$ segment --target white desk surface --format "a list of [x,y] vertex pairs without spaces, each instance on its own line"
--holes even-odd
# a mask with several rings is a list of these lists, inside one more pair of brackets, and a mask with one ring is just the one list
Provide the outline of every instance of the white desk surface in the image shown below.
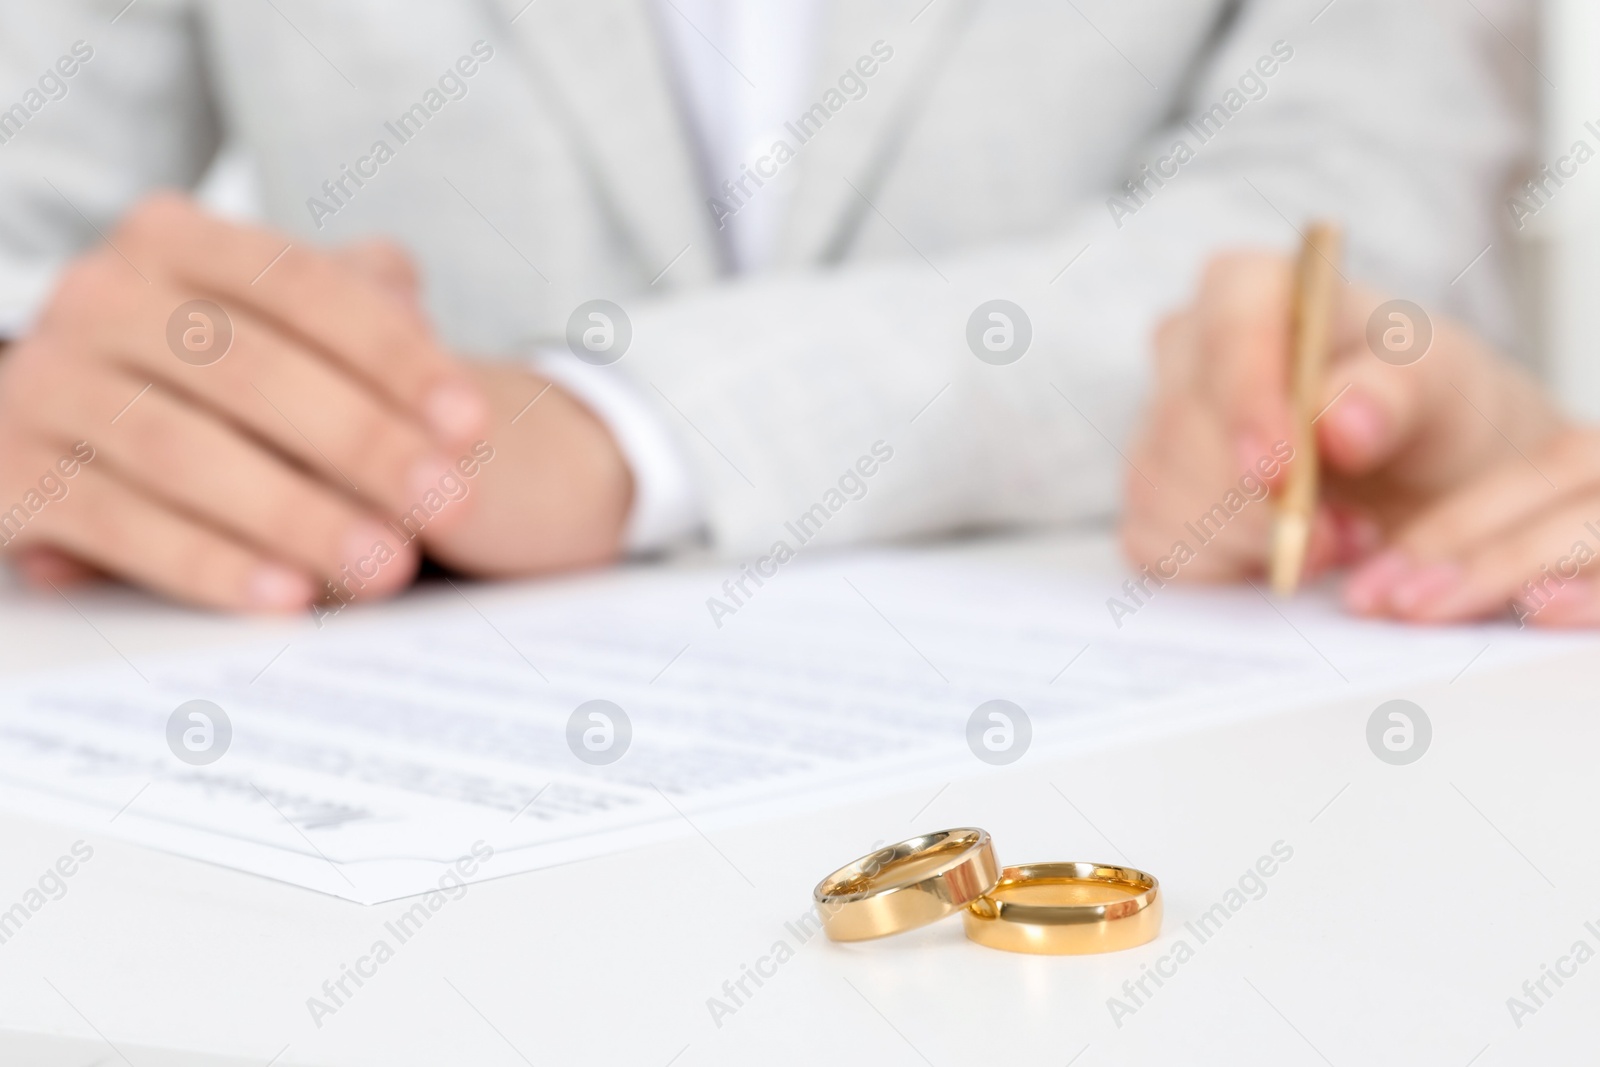
[[[1046,1064],[1492,1065],[1594,1061],[1600,959],[1587,961],[1517,1026],[1506,1001],[1583,941],[1600,953],[1600,858],[1593,841],[1600,796],[1600,718],[1593,695],[1595,652],[1568,652],[1546,663],[1499,670],[1471,668],[1459,680],[1392,693],[1423,705],[1436,730],[1429,754],[1412,766],[1386,766],[1368,751],[1363,730],[1377,700],[1339,691],[1285,694],[1285,714],[1082,757],[1037,758],[932,789],[733,831],[480,884],[441,912],[336,1014],[313,1026],[305,1001],[371,945],[400,905],[369,907],[94,836],[95,858],[0,951],[0,1029],[77,1035],[79,1044],[0,1036],[0,1064],[154,1067],[202,1062],[148,1051],[166,1045],[227,1054],[242,1064],[375,1065],[623,1064],[656,1067],[743,1063]],[[796,939],[783,925],[805,913],[816,879],[880,841],[956,824],[989,828],[1003,860],[1118,859],[1158,874],[1168,900],[1163,937],[1144,948],[1097,957],[1031,957],[992,951],[965,941],[958,920],[887,941],[848,946]],[[138,654],[258,633],[270,625],[185,613],[124,591],[73,592],[74,610],[55,596],[0,590],[0,674],[60,663]],[[0,815],[0,907],[16,899],[81,835],[61,827]],[[1203,945],[1186,928],[1280,840],[1294,855]],[[782,939],[795,951],[734,1014],[714,1023],[706,1002]],[[974,547],[1047,566],[1109,565],[1105,543],[1033,542]],[[1114,1022],[1106,1002],[1182,941],[1195,951],[1134,1013]]]

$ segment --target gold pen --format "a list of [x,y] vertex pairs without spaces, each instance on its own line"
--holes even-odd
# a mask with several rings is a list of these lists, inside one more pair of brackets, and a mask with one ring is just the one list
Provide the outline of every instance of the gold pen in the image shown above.
[[1343,239],[1339,226],[1316,221],[1307,227],[1297,265],[1293,292],[1290,379],[1290,400],[1293,423],[1293,454],[1277,504],[1270,550],[1270,577],[1273,590],[1280,596],[1292,595],[1301,580],[1317,501],[1319,465],[1313,424],[1330,353],[1332,325]]

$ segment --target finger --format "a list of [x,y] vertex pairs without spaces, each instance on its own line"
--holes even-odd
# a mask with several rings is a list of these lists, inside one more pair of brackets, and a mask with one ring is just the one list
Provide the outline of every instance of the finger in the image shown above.
[[329,254],[337,261],[364,275],[384,288],[420,314],[419,279],[414,262],[396,243],[380,238],[372,238],[351,243],[330,250]]
[[[1125,554],[1139,567],[1176,558],[1183,578],[1201,581],[1230,581],[1262,573],[1269,550],[1274,512],[1267,498],[1267,487],[1284,469],[1281,451],[1258,456],[1236,455],[1228,445],[1217,411],[1193,396],[1159,396],[1151,402],[1149,424],[1134,459],[1139,471],[1155,472],[1156,484],[1136,471],[1128,476],[1121,540]],[[1304,576],[1308,580],[1373,549],[1378,531],[1371,521],[1349,509],[1324,502],[1314,514],[1308,541]],[[1173,567],[1155,567],[1164,578]]]
[[1414,621],[1439,622],[1479,618],[1505,611],[1509,603],[1521,597],[1542,598],[1559,586],[1580,576],[1597,557],[1584,526],[1600,501],[1590,497],[1572,498],[1530,520],[1468,550],[1464,556],[1417,565],[1392,585],[1387,597],[1387,611],[1396,617]]
[[1541,603],[1533,603],[1524,597],[1520,604],[1513,604],[1513,610],[1521,623],[1546,628],[1583,628],[1600,626],[1600,582],[1588,577],[1579,577],[1554,588]]
[[1353,551],[1352,542],[1358,535],[1351,527],[1349,519],[1328,504],[1320,502],[1313,513],[1301,579],[1303,584],[1318,578],[1334,568],[1345,564]]
[[[233,337],[224,357],[202,366],[175,357],[166,337],[167,310],[183,303],[182,295],[158,282],[151,294],[129,291],[112,280],[110,263],[92,262],[75,266],[67,282],[76,302],[105,312],[62,324],[75,379],[99,373],[97,352],[112,352],[114,363],[141,377],[124,395],[106,397],[97,410],[84,410],[88,425],[106,425],[137,408],[139,391],[153,380],[194,399],[340,487],[393,515],[403,513],[449,470],[451,455],[419,425],[369,388],[255,315],[241,310],[230,316]],[[62,368],[46,368],[44,373],[59,374]]]
[[[203,395],[235,421],[298,460],[329,483],[394,515],[404,513],[453,469],[451,452],[407,417],[334,367],[309,356],[302,348],[255,319],[246,316],[237,323],[238,360],[198,369],[168,360],[165,375],[181,390],[198,381]],[[443,526],[454,519],[455,512],[441,516]]]
[[[1453,367],[1458,377],[1462,371],[1446,353],[1457,347],[1451,338],[1434,345],[1431,320],[1427,327],[1430,346],[1408,362],[1394,362],[1396,358],[1409,359],[1411,352],[1398,353],[1386,346],[1381,355],[1374,347],[1368,326],[1386,302],[1382,295],[1357,286],[1344,286],[1341,292],[1336,318],[1333,358],[1320,392],[1316,422],[1319,448],[1331,469],[1354,475],[1366,473],[1378,466],[1415,435],[1425,411],[1432,406],[1445,383],[1439,372]],[[1422,358],[1436,347],[1442,352],[1430,361]],[[1408,336],[1416,340],[1417,324],[1411,322]]]
[[[1281,255],[1243,253],[1219,257],[1208,270],[1198,305],[1203,323],[1201,344],[1210,395],[1238,436],[1240,455],[1261,455],[1278,442],[1292,439],[1292,409],[1288,378],[1293,331],[1295,264]],[[1379,447],[1372,437],[1385,429],[1396,440],[1407,430],[1401,421],[1379,422],[1382,401],[1405,399],[1381,388],[1392,383],[1381,379],[1371,391],[1358,387],[1375,374],[1371,365],[1398,371],[1375,360],[1366,348],[1365,323],[1380,301],[1374,293],[1340,283],[1335,294],[1330,368],[1314,418],[1318,424],[1319,442],[1327,447],[1332,465],[1351,464]]]
[[[1558,430],[1563,421],[1528,375],[1495,355],[1473,336],[1445,319],[1428,324],[1432,342],[1410,362],[1395,364],[1380,356],[1379,344],[1362,330],[1349,336],[1325,381],[1317,426],[1319,446],[1329,469],[1349,477],[1385,470],[1417,492],[1455,484],[1474,475],[1485,464],[1520,449],[1530,451]],[[1362,316],[1378,316],[1387,304],[1374,294],[1352,289],[1344,329],[1353,332]]]
[[1152,348],[1155,359],[1157,392],[1169,395],[1189,395],[1195,392],[1195,380],[1200,360],[1199,339],[1196,315],[1191,311],[1185,310],[1167,316],[1159,323],[1153,335]]
[[81,470],[77,492],[41,513],[25,534],[31,541],[60,548],[116,576],[184,602],[218,609],[281,612],[306,610],[317,590],[309,575],[228,538],[161,505],[123,483],[104,467],[91,466]]
[[[1350,476],[1365,475],[1392,461],[1404,448],[1420,449],[1419,461],[1432,461],[1429,452],[1483,443],[1483,435],[1494,431],[1480,419],[1467,424],[1458,418],[1443,424],[1452,431],[1444,442],[1426,431],[1438,425],[1440,404],[1469,408],[1464,398],[1480,393],[1481,373],[1474,356],[1466,355],[1455,331],[1442,326],[1434,357],[1399,366],[1375,357],[1363,335],[1340,349],[1323,385],[1316,420],[1317,438],[1322,457],[1331,469]],[[1354,317],[1378,299],[1375,295],[1351,293]]]
[[[123,413],[117,424],[95,438],[100,460],[149,497],[322,579],[333,580],[372,554],[374,543],[399,540],[393,533],[343,495],[333,491],[227,425],[158,385],[153,387]],[[408,583],[416,567],[415,551],[397,543],[392,564],[373,575],[371,596],[392,592]],[[115,398],[137,389],[137,381],[114,374],[85,381],[81,394],[93,405],[106,403],[106,396],[92,396],[96,390]],[[54,409],[66,425],[83,425],[84,419],[71,400]]]
[[1355,361],[1337,366],[1324,387],[1315,425],[1320,458],[1332,469],[1350,477],[1371,473],[1390,459],[1414,432],[1419,410],[1414,378],[1380,364]]
[[1500,537],[1568,497],[1600,483],[1600,436],[1580,431],[1566,433],[1532,455],[1506,459],[1414,520],[1395,539],[1395,546],[1415,560],[1446,559],[1459,555],[1474,545]]
[[1347,576],[1342,592],[1342,601],[1347,610],[1357,615],[1380,616],[1387,612],[1389,595],[1395,586],[1412,572],[1413,566],[1409,558],[1402,551],[1390,548],[1371,556]]
[[[1207,406],[1209,390],[1200,384],[1201,375],[1211,372],[1200,346],[1200,317],[1188,311],[1166,317],[1155,332],[1154,345],[1157,367],[1157,400],[1152,404],[1153,418],[1144,431],[1144,438],[1168,437],[1179,451],[1188,452],[1188,441],[1179,435],[1162,434],[1160,423],[1164,421],[1159,412],[1162,398],[1171,398],[1174,403]],[[1269,485],[1275,485],[1283,477],[1283,450],[1261,447],[1255,434],[1235,436],[1232,449],[1227,451],[1218,472],[1227,476],[1253,471]],[[1227,428],[1219,424],[1215,432],[1226,437]]]
[[[1216,529],[1221,505],[1214,503],[1209,510],[1195,509],[1196,519],[1190,519],[1180,512],[1127,516],[1118,531],[1125,558],[1138,569],[1150,568],[1163,578],[1215,583],[1237,581],[1264,573],[1271,525],[1258,521],[1228,531],[1229,536],[1217,541]],[[1342,534],[1330,509],[1320,507],[1314,516],[1309,537],[1303,579],[1309,582],[1343,563]]]
[[462,441],[481,433],[487,421],[487,403],[473,383],[435,341],[424,320],[382,286],[340,264],[334,257],[270,231],[225,221],[205,213],[180,195],[152,196],[132,212],[119,228],[119,243],[136,260],[156,261],[181,288],[193,287],[216,296],[228,312],[247,309],[297,337],[433,429],[443,440]]
[[1156,472],[1157,483],[1136,471],[1129,475],[1123,532],[1124,552],[1140,567],[1176,555],[1184,578],[1202,581],[1232,580],[1258,571],[1265,555],[1270,512],[1262,500],[1265,489],[1260,480],[1238,473],[1216,412],[1191,397],[1158,397],[1152,408],[1151,430],[1136,460],[1140,469]]
[[1226,429],[1245,452],[1266,452],[1273,442],[1292,438],[1287,380],[1291,322],[1292,264],[1281,255],[1253,252],[1222,255],[1207,266],[1196,303],[1202,370],[1199,376],[1202,392],[1221,414]]
[[1327,561],[1327,567],[1344,567],[1356,564],[1368,558],[1382,547],[1383,533],[1379,524],[1362,509],[1340,501],[1322,501],[1320,509],[1327,512],[1331,529],[1331,543]]
[[16,553],[13,560],[18,576],[31,587],[40,589],[78,585],[103,576],[97,569],[55,548],[41,545],[24,548]]
[[[331,485],[393,516],[404,513],[453,471],[451,447],[437,441],[411,421],[326,363],[308,357],[289,341],[245,323],[239,362],[218,375],[219,386],[209,389],[210,397],[231,419],[293,457]],[[222,367],[175,368],[182,382]],[[442,527],[456,519],[457,512],[440,515]]]

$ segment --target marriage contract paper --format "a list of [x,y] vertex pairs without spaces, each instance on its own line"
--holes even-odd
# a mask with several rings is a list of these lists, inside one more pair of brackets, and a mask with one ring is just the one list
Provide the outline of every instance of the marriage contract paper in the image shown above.
[[[969,774],[999,774],[1056,753],[1362,693],[1394,698],[1398,687],[1549,651],[1551,642],[1506,626],[1420,629],[1348,619],[1323,595],[1278,602],[1252,587],[1203,590],[1124,586],[1124,576],[1078,574],[932,551],[862,553],[791,562],[758,583],[743,570],[628,571],[553,583],[504,586],[438,584],[401,605],[344,611],[277,641],[38,673],[9,686],[0,715],[0,807],[371,904],[433,890],[452,868],[489,878]],[[221,710],[193,719],[182,707]],[[1003,762],[1021,737],[1020,759]]]

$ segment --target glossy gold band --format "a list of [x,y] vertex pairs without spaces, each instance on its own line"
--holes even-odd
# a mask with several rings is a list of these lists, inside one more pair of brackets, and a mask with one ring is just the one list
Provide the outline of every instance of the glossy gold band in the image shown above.
[[967,937],[987,947],[1032,954],[1090,954],[1130,948],[1148,942],[1160,933],[1162,902],[1156,878],[1132,868],[1099,864],[1063,862],[1005,867],[996,886],[962,912]]
[[827,936],[836,941],[864,940],[898,933],[931,923],[961,910],[994,887],[999,879],[999,868],[988,832],[975,828],[959,828],[923,835],[878,850],[830,874],[817,885],[813,895]]

